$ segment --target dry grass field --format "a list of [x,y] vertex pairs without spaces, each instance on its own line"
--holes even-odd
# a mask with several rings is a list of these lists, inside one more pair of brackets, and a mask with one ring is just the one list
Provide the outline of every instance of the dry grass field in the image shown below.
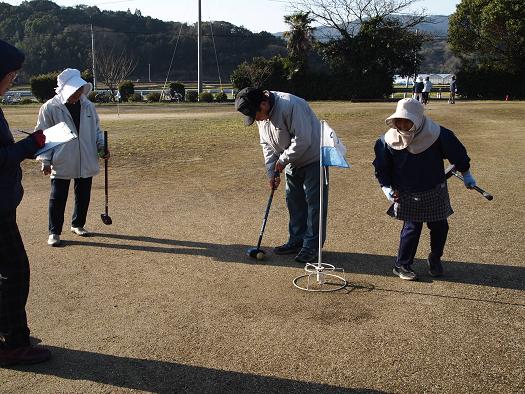
[[[424,230],[415,267],[421,280],[405,283],[391,273],[401,223],[385,215],[388,204],[373,175],[373,143],[385,129],[383,121],[394,110],[395,104],[325,102],[312,104],[319,117],[327,120],[347,145],[351,170],[331,169],[328,234],[324,260],[345,269],[348,288],[334,293],[312,294],[295,289],[291,281],[304,271],[291,257],[270,255],[261,263],[245,257],[246,248],[255,246],[268,195],[256,127],[246,127],[231,105],[130,105],[99,108],[103,128],[108,130],[112,155],[110,163],[110,213],[114,224],[106,227],[99,218],[103,210],[103,175],[95,178],[87,226],[94,236],[82,239],[67,231],[72,208],[68,202],[63,248],[51,248],[46,245],[49,180],[40,174],[36,162],[24,162],[25,197],[18,211],[18,221],[33,270],[28,312],[33,337],[52,349],[53,360],[36,366],[0,370],[0,393],[122,393],[126,392],[257,393],[424,393],[525,393],[525,173],[525,102],[488,102],[430,103],[426,114],[455,132],[467,147],[478,184],[496,196],[491,203],[455,179],[448,180],[454,210],[444,260],[446,275],[436,280],[427,275],[425,259],[429,250],[428,230]],[[282,186],[275,197],[262,246],[268,250],[287,239],[287,213]],[[34,127],[38,106],[11,106],[3,108],[12,129]]]

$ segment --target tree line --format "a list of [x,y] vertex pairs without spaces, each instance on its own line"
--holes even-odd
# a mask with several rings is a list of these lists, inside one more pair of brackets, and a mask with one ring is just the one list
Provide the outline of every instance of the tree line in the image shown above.
[[[418,75],[428,54],[429,45],[437,43],[444,58],[450,52],[455,57],[452,66],[458,74],[459,93],[471,98],[525,97],[525,2],[521,0],[462,0],[450,18],[448,41],[417,30],[419,25],[430,22],[425,14],[413,11],[416,0],[294,0],[289,3],[292,13],[284,18],[289,27],[282,40],[267,32],[255,33],[227,22],[203,23],[204,79],[230,81],[239,89],[249,85],[292,92],[309,99],[385,98],[391,93],[394,75]],[[32,0],[15,7],[0,2],[0,37],[22,48],[28,56],[24,70],[26,77],[60,70],[67,66],[85,70],[91,67],[91,27],[95,41],[95,52],[100,59],[120,58],[129,65],[128,79],[148,80],[151,65],[151,78],[157,80],[195,80],[197,64],[196,25],[162,21],[141,15],[140,11],[114,12],[87,6],[61,7],[48,0]],[[316,39],[313,23],[336,32],[323,40]]]
[[[85,70],[91,68],[91,25],[94,33],[95,53],[124,53],[135,61],[136,66],[129,78],[148,81],[151,69],[151,80],[197,80],[197,31],[196,24],[169,22],[142,16],[140,12],[104,11],[94,6],[61,7],[49,0],[23,1],[18,7],[0,2],[0,37],[23,50],[27,56],[21,79],[29,80],[29,76],[53,72],[69,67]],[[217,81],[219,67],[221,80],[228,81],[230,75],[237,65],[256,56],[286,55],[286,45],[283,40],[267,32],[255,33],[227,22],[203,22],[202,27],[203,57],[204,61],[203,79]]]

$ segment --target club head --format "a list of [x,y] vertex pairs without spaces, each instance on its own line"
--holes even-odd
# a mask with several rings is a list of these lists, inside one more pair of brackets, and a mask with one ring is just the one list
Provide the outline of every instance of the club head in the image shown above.
[[255,259],[260,260],[264,259],[265,255],[265,253],[262,249],[258,248],[252,248],[248,250],[246,254],[250,257]]
[[106,225],[110,225],[112,224],[112,220],[110,216],[107,214],[103,213],[102,215],[101,213],[101,218],[102,222]]
[[446,168],[445,173],[446,179],[451,178],[449,177],[453,176],[453,172],[457,169],[455,169],[455,165],[450,165]]

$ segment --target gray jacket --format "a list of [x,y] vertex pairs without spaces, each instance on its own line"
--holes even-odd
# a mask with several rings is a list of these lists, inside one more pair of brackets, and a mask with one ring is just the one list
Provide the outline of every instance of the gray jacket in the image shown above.
[[273,176],[275,163],[278,159],[285,165],[289,164],[296,168],[300,168],[320,160],[320,132],[321,128],[319,120],[307,102],[303,99],[287,93],[271,91],[273,106],[268,120],[256,122],[259,130],[260,142],[263,149],[264,158],[268,176]]
[[99,125],[99,119],[94,106],[83,94],[81,98],[80,133],[78,133],[72,117],[65,105],[61,103],[59,97],[55,96],[42,105],[39,114],[36,129],[46,129],[64,121],[78,138],[72,140],[60,146],[37,157],[43,164],[52,166],[51,178],[68,179],[91,177],[99,173],[98,151],[102,151],[104,147],[103,135]]

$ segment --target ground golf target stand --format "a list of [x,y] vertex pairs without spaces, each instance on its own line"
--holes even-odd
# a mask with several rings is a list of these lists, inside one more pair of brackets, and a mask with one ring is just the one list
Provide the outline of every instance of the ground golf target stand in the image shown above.
[[[347,282],[345,279],[344,269],[338,268],[330,264],[324,263],[317,264],[307,263],[304,269],[306,274],[296,277],[293,281],[293,285],[297,288],[305,291],[316,292],[328,292],[340,290],[347,286]],[[306,286],[301,284],[306,280]]]
[[[335,164],[327,164],[323,158],[323,146],[325,146],[324,135],[326,126],[330,132],[329,138],[336,139],[335,133],[322,119],[321,123],[320,142],[320,196],[319,229],[318,261],[316,264],[312,263],[307,263],[304,269],[306,273],[297,277],[293,281],[293,285],[297,288],[305,291],[316,292],[328,292],[341,290],[347,286],[347,282],[345,278],[344,269],[335,267],[334,265],[322,262],[322,251],[323,217],[323,207],[324,185],[328,185],[328,178],[325,176],[326,166]],[[306,280],[306,286],[301,284]],[[345,160],[346,168],[348,165]]]

